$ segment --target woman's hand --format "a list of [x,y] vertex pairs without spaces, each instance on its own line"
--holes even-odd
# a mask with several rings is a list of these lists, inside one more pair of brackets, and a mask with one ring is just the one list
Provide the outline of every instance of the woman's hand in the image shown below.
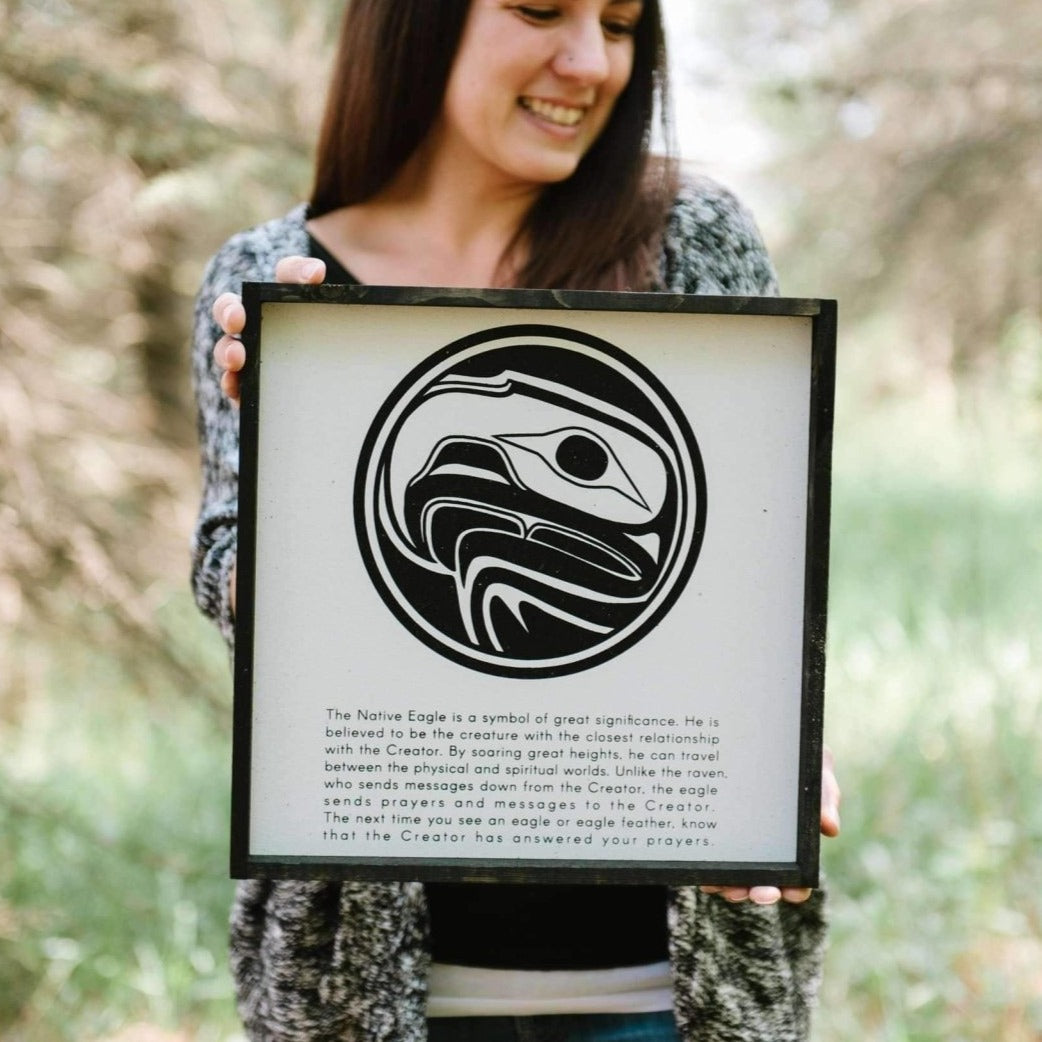
[[[221,388],[230,401],[237,405],[240,399],[240,373],[246,361],[245,350],[239,338],[245,325],[246,317],[240,296],[230,292],[220,294],[213,304],[212,315],[223,334],[215,345],[213,354],[216,363],[222,371]],[[324,261],[300,256],[283,257],[276,266],[275,277],[277,282],[291,284],[319,284],[325,279],[326,267]]]
[[[726,901],[736,903],[749,900],[757,904],[773,904],[779,901],[798,904],[807,900],[813,892],[807,888],[760,886],[749,887],[721,886],[701,886],[701,892],[708,894],[718,894]],[[822,834],[828,837],[838,837],[840,830],[839,806],[841,799],[841,793],[835,774],[833,754],[827,746],[823,751],[822,774],[821,820],[820,825]]]
[[[215,362],[222,371],[220,388],[232,403],[238,406],[240,399],[240,373],[246,361],[246,352],[239,338],[245,325],[246,317],[240,296],[229,291],[218,296],[212,307],[212,317],[224,334],[216,342],[213,353]],[[326,265],[320,260],[299,256],[290,256],[279,260],[275,272],[276,282],[291,284],[319,284],[325,279]],[[236,609],[236,562],[232,561],[229,577],[229,602],[233,616]]]

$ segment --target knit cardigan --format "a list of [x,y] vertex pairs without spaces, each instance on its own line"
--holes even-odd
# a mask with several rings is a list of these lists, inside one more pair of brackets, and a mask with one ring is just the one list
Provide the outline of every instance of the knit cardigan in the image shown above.
[[[427,914],[423,884],[249,880],[240,883],[231,916],[231,959],[241,1017],[252,1042],[425,1042],[428,967]],[[825,930],[823,892],[817,891],[805,904],[731,904],[689,886],[670,889],[669,928],[675,1016],[682,1042],[802,1042],[808,1038],[810,1013],[819,986]],[[236,553],[238,472],[238,413],[222,394],[211,351],[220,333],[210,314],[213,301],[224,291],[239,292],[243,281],[273,281],[278,258],[308,252],[305,206],[233,237],[219,250],[206,269],[195,309],[193,361],[203,473],[202,503],[193,541],[192,583],[197,602],[231,645],[235,631],[229,599],[229,577]],[[765,295],[777,293],[774,273],[754,222],[733,196],[711,181],[688,180],[672,207],[662,243],[657,290],[692,294]]]

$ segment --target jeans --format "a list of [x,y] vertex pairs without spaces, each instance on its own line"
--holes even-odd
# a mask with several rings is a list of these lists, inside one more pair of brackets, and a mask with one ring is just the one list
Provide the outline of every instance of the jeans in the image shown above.
[[647,1013],[620,1014],[545,1015],[520,1017],[461,1017],[433,1018],[428,1021],[429,1042],[679,1042],[672,1011]]

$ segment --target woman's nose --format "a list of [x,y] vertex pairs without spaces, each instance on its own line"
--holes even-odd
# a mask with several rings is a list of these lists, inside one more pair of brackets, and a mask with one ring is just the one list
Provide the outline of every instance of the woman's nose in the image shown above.
[[599,18],[584,18],[576,20],[561,37],[560,46],[554,60],[554,71],[559,75],[586,83],[596,84],[605,81],[610,71],[609,61],[604,31]]

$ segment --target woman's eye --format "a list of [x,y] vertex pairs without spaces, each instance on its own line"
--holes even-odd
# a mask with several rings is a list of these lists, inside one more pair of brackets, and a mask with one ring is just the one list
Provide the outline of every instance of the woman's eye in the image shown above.
[[613,21],[602,23],[605,34],[612,39],[619,39],[627,36],[631,36],[635,33],[636,23]]
[[515,9],[525,18],[531,21],[539,23],[548,23],[554,20],[558,16],[558,12],[556,8],[535,7],[524,5]]

